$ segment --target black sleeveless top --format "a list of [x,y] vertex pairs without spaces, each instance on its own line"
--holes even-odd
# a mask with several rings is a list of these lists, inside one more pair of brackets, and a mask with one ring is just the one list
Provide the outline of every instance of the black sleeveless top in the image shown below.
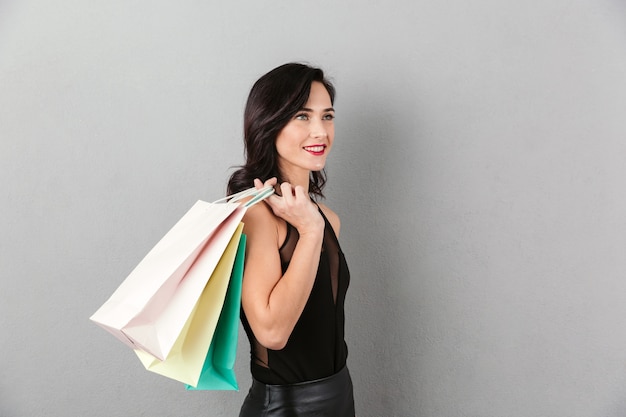
[[[319,379],[333,375],[345,367],[348,352],[344,337],[344,302],[350,278],[346,261],[335,234],[328,220],[320,210],[325,222],[324,236],[318,270],[312,290],[304,309],[291,334],[285,347],[280,350],[267,349],[258,342],[252,332],[242,307],[241,320],[251,345],[251,373],[255,379],[266,384],[291,384]],[[283,273],[286,271],[296,246],[299,236],[297,230],[287,222],[287,233],[285,241],[279,250]]]

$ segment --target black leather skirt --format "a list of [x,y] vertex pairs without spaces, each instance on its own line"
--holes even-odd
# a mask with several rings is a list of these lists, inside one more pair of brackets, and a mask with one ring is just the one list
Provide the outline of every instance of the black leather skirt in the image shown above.
[[253,379],[252,386],[243,404],[239,417],[355,417],[352,380],[346,366],[342,371],[330,377],[314,381],[290,385],[267,385]]

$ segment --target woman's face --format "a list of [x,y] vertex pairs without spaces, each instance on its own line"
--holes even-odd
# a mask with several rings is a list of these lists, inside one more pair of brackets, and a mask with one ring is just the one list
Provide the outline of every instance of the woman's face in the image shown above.
[[279,133],[276,140],[276,147],[278,155],[278,166],[282,175],[292,183],[305,175],[308,182],[309,171],[319,171],[323,169],[334,139],[334,112],[329,94],[321,82],[312,82],[310,93],[307,103],[296,114]]

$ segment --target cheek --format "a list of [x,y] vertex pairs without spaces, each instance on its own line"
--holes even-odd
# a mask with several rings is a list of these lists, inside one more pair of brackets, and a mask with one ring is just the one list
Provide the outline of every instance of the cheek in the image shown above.
[[295,153],[297,148],[293,141],[287,140],[286,138],[282,138],[282,140],[276,140],[276,151],[278,157],[289,157]]
[[301,135],[301,129],[296,126],[289,124],[283,128],[277,137],[277,142],[280,141],[284,144],[294,143],[298,140]]
[[290,141],[290,134],[289,130],[286,126],[279,134],[276,139],[275,144],[276,149],[279,153],[285,150],[285,148],[289,146],[288,145]]
[[335,133],[334,131],[334,127],[327,130],[329,144],[331,147],[334,142]]

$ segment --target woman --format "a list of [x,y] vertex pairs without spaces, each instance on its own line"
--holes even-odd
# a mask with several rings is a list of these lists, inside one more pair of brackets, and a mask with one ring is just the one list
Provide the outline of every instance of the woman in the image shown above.
[[251,346],[251,368],[253,383],[241,409],[240,417],[300,417],[317,416],[354,417],[354,407],[352,383],[346,366],[347,348],[344,339],[344,300],[349,281],[349,272],[337,240],[340,224],[338,216],[324,205],[314,202],[311,197],[321,197],[325,181],[324,166],[334,140],[334,88],[320,69],[301,64],[290,63],[276,68],[259,79],[252,88],[245,108],[244,128],[246,164],[233,174],[229,182],[229,194],[254,186],[258,188],[269,185],[276,187],[277,194],[248,210],[244,218],[244,232],[247,236],[246,260],[242,292],[242,322]]

